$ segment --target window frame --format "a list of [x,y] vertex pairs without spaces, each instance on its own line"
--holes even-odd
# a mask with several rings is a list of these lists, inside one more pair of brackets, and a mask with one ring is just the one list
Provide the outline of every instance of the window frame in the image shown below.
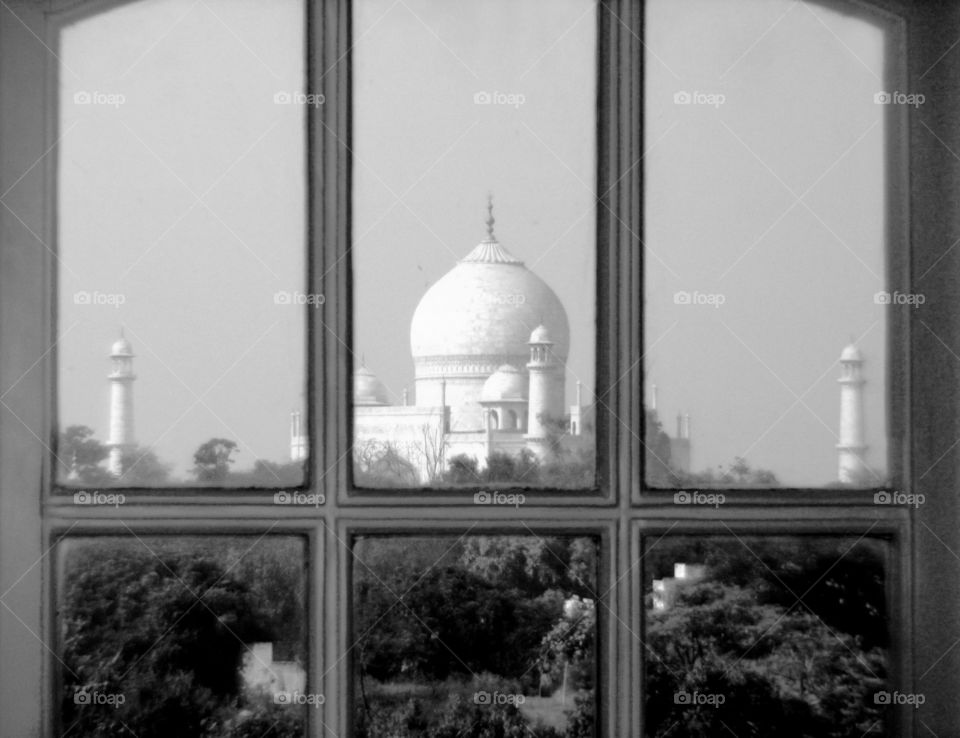
[[[55,58],[48,50],[51,26],[62,12],[95,12],[117,4],[100,0],[11,0],[0,12],[0,143],[0,182],[0,408],[0,654],[19,668],[0,674],[0,712],[9,735],[55,736],[56,662],[39,634],[55,635],[53,545],[59,536],[131,529],[138,534],[263,532],[277,519],[276,532],[309,536],[310,679],[329,699],[311,718],[309,735],[345,734],[350,722],[349,674],[333,666],[346,655],[349,536],[409,528],[424,533],[459,531],[473,523],[486,532],[530,529],[599,536],[602,579],[616,584],[601,634],[603,662],[599,694],[602,736],[638,735],[642,696],[642,655],[636,639],[642,624],[641,536],[667,532],[725,535],[727,525],[741,533],[861,535],[874,522],[891,543],[890,610],[894,625],[893,688],[926,694],[923,708],[898,713],[903,736],[949,735],[960,722],[960,648],[960,613],[960,458],[949,443],[960,436],[960,360],[946,355],[945,340],[960,347],[960,274],[943,268],[931,271],[921,286],[932,299],[906,316],[891,317],[889,371],[890,463],[905,490],[926,495],[927,503],[916,509],[876,508],[866,492],[799,490],[741,494],[722,510],[667,507],[664,493],[641,494],[642,381],[642,265],[637,233],[642,233],[642,118],[643,0],[600,0],[603,37],[611,54],[599,61],[598,111],[607,123],[597,131],[597,171],[623,173],[603,197],[623,223],[616,223],[605,206],[598,207],[598,321],[597,364],[611,380],[610,407],[621,420],[607,424],[606,464],[610,471],[604,495],[546,495],[521,511],[477,509],[467,499],[385,495],[375,499],[352,495],[344,454],[350,449],[350,352],[330,334],[351,335],[349,258],[337,268],[350,242],[350,82],[350,63],[340,63],[351,44],[350,0],[307,0],[308,84],[328,101],[308,118],[308,287],[328,297],[307,335],[310,456],[309,490],[326,494],[326,505],[304,510],[273,506],[269,490],[161,490],[134,495],[122,510],[81,508],[54,494],[50,448],[55,436],[56,325],[55,232]],[[905,213],[889,230],[888,261],[892,284],[910,289],[960,236],[960,217],[950,207],[960,199],[960,161],[943,150],[960,151],[960,93],[952,92],[960,75],[960,50],[950,51],[960,34],[960,8],[930,7],[921,0],[851,0],[843,6],[897,15],[905,36],[902,58],[907,89],[926,94],[928,113],[906,111],[902,139],[888,142]]]

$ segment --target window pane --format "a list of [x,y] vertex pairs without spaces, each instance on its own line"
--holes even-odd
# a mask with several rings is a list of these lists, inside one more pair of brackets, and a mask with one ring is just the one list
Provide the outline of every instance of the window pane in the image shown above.
[[583,738],[594,735],[597,623],[595,610],[598,546],[592,538],[467,536],[463,537],[366,537],[355,541],[353,573],[353,677],[354,735],[360,738],[413,738],[425,735],[512,735]]
[[880,486],[887,482],[886,341],[889,311],[912,309],[913,295],[894,295],[893,304],[882,304],[888,287],[885,254],[888,220],[886,153],[891,105],[905,104],[902,95],[886,105],[878,94],[888,92],[884,51],[890,33],[872,21],[812,3],[777,0],[652,0],[646,4],[645,342],[647,482],[660,487],[709,486],[741,487]]
[[458,4],[454,14],[446,0],[361,0],[354,5],[354,287],[353,386],[356,483],[372,487],[511,485],[588,488],[594,481],[593,373],[595,357],[595,91],[596,7],[593,0],[501,0]]
[[133,734],[143,738],[247,736],[304,736],[307,707],[323,703],[322,696],[310,693],[306,683],[305,544],[297,538],[217,537],[146,538],[134,537],[67,540],[60,545],[59,661],[62,675],[61,730],[74,737]]
[[59,480],[80,486],[190,484],[284,486],[302,480],[304,391],[305,286],[304,39],[302,0],[214,0],[198,4],[183,0],[145,0],[124,5],[62,28],[60,37],[58,178],[59,360],[59,443],[56,451]]
[[645,576],[643,586],[646,621],[644,636],[646,675],[645,735],[654,738],[678,735],[700,738],[729,734],[743,736],[884,736],[885,712],[892,699],[887,683],[889,642],[885,592],[885,544],[867,539],[716,538],[667,538],[651,542],[644,556]]

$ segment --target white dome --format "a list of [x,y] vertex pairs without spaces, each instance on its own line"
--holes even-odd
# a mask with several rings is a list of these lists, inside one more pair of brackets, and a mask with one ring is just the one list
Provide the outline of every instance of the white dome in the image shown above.
[[542,324],[534,329],[530,336],[529,343],[552,343],[550,334],[547,328]]
[[388,393],[385,387],[372,371],[361,365],[354,372],[353,392],[355,405],[389,405]]
[[[542,323],[549,331],[554,343],[553,353],[563,362],[567,357],[569,348],[569,327],[565,311],[558,297],[546,283],[492,239],[486,239],[428,290],[417,307],[411,325],[411,350],[419,375],[442,373],[445,364],[482,366],[494,362],[487,371],[502,364],[526,365],[529,355],[528,341],[532,330]],[[420,372],[428,364],[434,367],[428,372]]]
[[503,365],[487,379],[483,386],[480,398],[482,402],[513,401],[526,401],[527,397],[528,381],[526,374],[511,365]]
[[114,342],[111,348],[111,356],[133,356],[132,346],[128,340],[121,335],[121,338]]
[[840,358],[841,361],[862,361],[863,357],[858,347],[852,343],[844,348]]

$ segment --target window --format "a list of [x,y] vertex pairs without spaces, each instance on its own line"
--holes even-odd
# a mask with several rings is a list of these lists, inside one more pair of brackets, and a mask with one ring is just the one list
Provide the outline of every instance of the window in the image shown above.
[[[658,735],[671,716],[693,735],[698,714],[720,702],[696,671],[674,675],[655,665],[704,612],[784,620],[764,658],[742,658],[737,675],[782,663],[787,676],[767,693],[771,715],[797,697],[804,647],[823,642],[873,689],[873,704],[850,704],[863,735],[952,735],[958,722],[960,575],[958,416],[960,305],[954,205],[960,198],[958,95],[960,16],[953,9],[905,0],[799,2],[600,0],[596,3],[476,0],[454,14],[446,3],[319,0],[310,3],[18,0],[0,9],[0,559],[0,655],[0,712],[9,735],[69,736],[67,722],[139,691],[101,691],[92,682],[114,656],[90,655],[86,586],[131,587],[171,613],[196,603],[198,630],[251,654],[304,687],[290,710],[276,688],[264,710],[285,720],[288,735],[376,735],[375,704],[402,718],[410,734],[467,715],[600,737]],[[573,319],[563,423],[594,435],[591,478],[564,484],[477,480],[432,485],[388,455],[389,485],[369,484],[355,454],[356,417],[366,406],[401,415],[420,402],[406,330],[423,292],[485,238],[491,189],[495,235],[505,250],[533,244],[536,199],[575,193],[592,207],[575,242],[544,280],[560,298],[579,288]],[[880,277],[855,269],[857,321],[879,319],[862,351],[870,463],[886,459],[880,480],[832,487],[805,450],[840,461],[826,428],[810,434],[801,402],[783,418],[797,453],[746,454],[747,470],[770,469],[782,483],[693,484],[650,476],[654,383],[662,430],[670,437],[679,411],[691,469],[730,464],[764,428],[746,417],[713,423],[698,407],[724,408],[739,396],[772,422],[798,399],[765,375],[766,396],[735,373],[746,352],[736,337],[705,354],[652,332],[676,313],[705,341],[736,331],[839,436],[840,366],[805,396],[808,346],[842,343],[823,358],[832,366],[853,330],[845,298],[787,312],[801,327],[771,337],[722,311],[750,293],[744,282],[721,307],[673,302],[676,291],[718,293],[709,283],[675,281],[651,253],[680,275],[676,260],[721,258],[703,239],[717,214],[745,250],[795,198],[743,146],[761,155],[798,197],[831,165],[820,160],[867,108],[829,94],[830,108],[814,99],[807,70],[788,67],[810,57],[829,91],[842,84],[841,58],[881,121],[804,200]],[[420,168],[372,181],[369,171],[419,155],[434,161],[454,139],[433,133],[395,138],[449,90],[459,117],[526,143],[512,161],[472,154],[477,169],[502,172],[503,185],[462,166],[412,188]],[[171,362],[209,338],[215,350],[192,359],[220,366],[275,322],[276,351],[259,343],[226,394],[210,393],[177,427],[178,452],[164,450],[145,411],[182,412],[195,401],[150,358],[157,337],[137,323],[165,325],[163,281],[185,301],[159,356],[183,379],[192,364]],[[121,386],[133,371],[134,440],[175,466],[168,483],[77,483],[83,463],[108,469],[109,454],[90,463],[85,442],[109,443],[111,360]],[[166,246],[175,255],[192,243],[198,269],[159,260],[125,291],[112,286],[140,231],[154,238],[221,175],[209,162],[236,150],[235,134],[258,121],[275,127],[203,200],[230,229],[198,202],[187,217],[223,229],[223,242],[184,229]],[[491,611],[514,619],[496,635],[544,644],[543,659],[529,674],[498,664],[473,641],[454,690],[441,673],[463,647],[439,628],[440,614],[472,607],[471,627],[489,635]],[[523,127],[561,98],[586,128],[579,140],[548,146],[587,154],[574,177]],[[492,366],[489,403],[503,433],[533,428],[517,376],[530,367]],[[851,256],[799,202],[785,219],[804,232],[828,284]],[[376,269],[377,253],[410,240],[425,249],[419,286],[391,310],[389,280],[411,264]],[[230,439],[213,414],[246,438],[224,478],[197,480],[193,454],[206,439]],[[695,98],[735,90],[710,82],[746,51],[734,70],[757,77],[753,116]],[[517,53],[538,62],[523,106],[495,105],[493,93],[525,92],[466,71],[498,67],[511,80]],[[684,205],[666,155],[705,158],[689,175],[689,218],[679,225],[662,216]],[[231,620],[252,598],[269,610],[273,633],[241,635]],[[130,91],[77,81],[71,74],[118,76],[113,58],[134,61]],[[189,191],[152,154],[128,145],[140,115],[151,133],[140,137],[178,170]],[[758,79],[789,73],[807,80],[796,100]],[[545,230],[569,226],[570,203],[564,201],[539,212]],[[279,278],[245,273],[250,256],[230,230],[252,245]],[[768,282],[779,277],[760,245],[745,257]],[[769,111],[769,95],[811,128],[800,142],[791,121]],[[550,325],[529,348],[531,365],[550,358]],[[69,461],[57,461],[68,425],[88,425],[93,434],[74,433]],[[426,642],[435,656],[431,681],[411,654]],[[508,167],[530,157],[544,164],[529,182]],[[372,69],[400,82],[377,103]],[[242,294],[268,304],[226,310],[219,299]],[[357,392],[377,400],[378,382],[394,391],[386,405],[358,405]],[[412,209],[455,253],[429,260],[436,241]],[[171,396],[147,392],[147,374],[169,381]],[[789,231],[782,257],[807,270]],[[132,350],[108,356],[121,325]],[[108,549],[120,563],[114,578],[99,565]],[[714,368],[725,378],[706,390],[696,384]],[[771,305],[789,302],[766,282],[761,291]],[[217,475],[226,449],[214,442],[210,467]],[[849,592],[858,596],[857,609],[829,607]],[[380,231],[361,231],[396,201]],[[85,306],[72,297],[83,290],[107,295]],[[589,78],[590,90],[574,85],[567,64]],[[119,213],[89,184],[109,186]],[[207,263],[227,243],[237,258]],[[738,188],[754,193],[748,202],[730,204]],[[222,734],[240,712],[219,713]],[[81,90],[91,101],[63,108]],[[836,184],[866,176],[857,191]],[[290,567],[271,574],[274,554]],[[82,142],[109,157],[84,156]]]

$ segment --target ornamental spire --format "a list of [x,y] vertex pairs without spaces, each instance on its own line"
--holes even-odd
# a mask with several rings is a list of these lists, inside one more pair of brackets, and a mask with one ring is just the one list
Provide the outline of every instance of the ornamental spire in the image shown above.
[[494,233],[494,226],[495,220],[493,214],[493,202],[492,193],[488,193],[488,199],[487,208],[488,214],[486,222],[487,228],[487,241],[496,241]]

